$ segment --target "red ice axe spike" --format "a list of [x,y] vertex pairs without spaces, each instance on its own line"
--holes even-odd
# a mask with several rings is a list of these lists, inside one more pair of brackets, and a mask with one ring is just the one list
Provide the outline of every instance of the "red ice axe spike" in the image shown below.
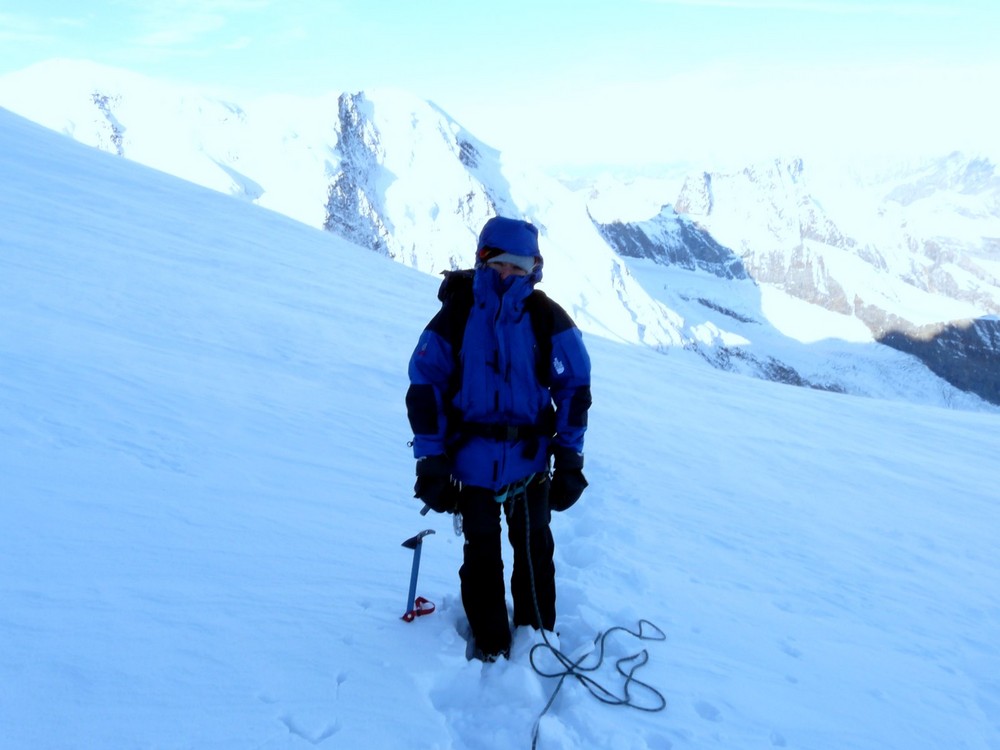
[[435,609],[435,605],[422,597],[416,597],[416,588],[423,537],[436,532],[431,529],[427,529],[403,542],[401,546],[414,550],[409,589],[406,605],[406,611],[402,617],[404,621],[411,622],[417,617],[432,613]]

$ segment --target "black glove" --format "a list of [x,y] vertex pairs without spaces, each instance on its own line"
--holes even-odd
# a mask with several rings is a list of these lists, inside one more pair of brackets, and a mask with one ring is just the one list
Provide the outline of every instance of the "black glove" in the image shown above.
[[583,455],[569,448],[557,446],[553,448],[554,468],[551,480],[549,495],[549,505],[552,510],[560,512],[570,508],[581,496],[588,483],[582,472],[583,464]]
[[420,499],[433,510],[440,513],[454,511],[457,503],[457,488],[451,480],[451,468],[449,459],[444,454],[419,458],[416,464],[416,472],[417,478],[414,488],[415,497]]

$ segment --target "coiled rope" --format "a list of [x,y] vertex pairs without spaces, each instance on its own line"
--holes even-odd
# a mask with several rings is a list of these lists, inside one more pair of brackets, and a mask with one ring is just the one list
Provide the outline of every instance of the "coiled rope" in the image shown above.
[[[619,659],[615,665],[617,670],[625,679],[621,695],[614,693],[589,675],[602,667],[605,657],[607,639],[616,632],[626,633],[642,641],[666,641],[666,635],[661,629],[647,619],[639,619],[637,631],[617,625],[597,635],[594,640],[595,648],[574,661],[551,643],[544,628],[539,628],[544,642],[533,645],[529,653],[529,660],[534,671],[542,677],[559,679],[557,685],[535,722],[532,733],[532,750],[536,750],[541,721],[553,704],[566,679],[571,677],[584,686],[593,697],[605,704],[627,707],[647,712],[658,712],[664,710],[667,704],[663,694],[650,685],[635,678],[635,672],[649,661],[649,655],[646,649]],[[540,627],[542,621],[535,583],[534,567],[531,557],[530,524],[526,491],[522,490],[510,496],[513,504],[522,497],[526,534],[525,544],[536,620]],[[546,649],[562,667],[553,671],[542,670],[536,662],[536,652]],[[638,701],[632,694],[633,688],[637,688],[646,695],[646,701]],[[583,664],[589,657],[596,654],[593,663]]]

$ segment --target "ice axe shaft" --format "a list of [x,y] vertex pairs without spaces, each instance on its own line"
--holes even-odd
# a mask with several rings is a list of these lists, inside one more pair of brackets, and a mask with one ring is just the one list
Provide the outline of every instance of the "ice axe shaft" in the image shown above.
[[410,581],[405,613],[402,618],[407,622],[411,621],[417,616],[431,613],[434,608],[432,604],[429,609],[424,608],[422,604],[431,604],[425,600],[419,603],[416,594],[416,590],[422,546],[424,536],[436,533],[431,529],[427,529],[403,542],[402,546],[413,550],[413,557]]

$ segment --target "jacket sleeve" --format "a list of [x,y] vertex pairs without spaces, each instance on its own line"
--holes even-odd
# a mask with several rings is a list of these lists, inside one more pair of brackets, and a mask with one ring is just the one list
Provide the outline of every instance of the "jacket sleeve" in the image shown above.
[[591,368],[590,360],[580,331],[561,307],[556,306],[552,343],[551,374],[551,393],[556,411],[556,433],[554,444],[582,453],[589,409],[592,401],[590,384]]
[[444,454],[447,429],[446,399],[454,368],[454,359],[450,344],[436,329],[435,318],[422,333],[410,360],[408,370],[410,384],[406,396],[406,403],[408,418],[414,434],[413,449],[415,458]]

